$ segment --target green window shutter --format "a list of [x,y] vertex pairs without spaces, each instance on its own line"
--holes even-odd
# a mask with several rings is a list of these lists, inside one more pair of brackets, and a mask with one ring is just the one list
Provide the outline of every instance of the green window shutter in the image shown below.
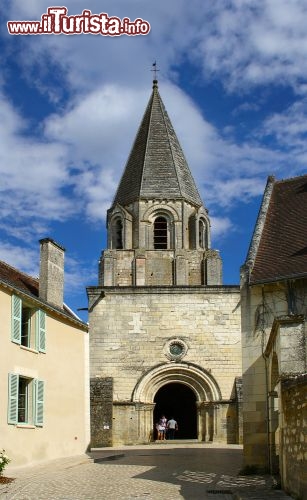
[[35,393],[35,417],[34,422],[36,426],[43,426],[44,408],[44,381],[40,380],[36,380],[34,381]]
[[12,297],[12,317],[11,336],[11,340],[16,343],[21,344],[21,335],[22,313],[22,301],[18,296],[14,295]]
[[41,352],[46,352],[46,314],[43,310],[38,310],[37,313],[37,350]]
[[9,375],[8,384],[8,423],[11,424],[17,424],[18,420],[18,393],[19,375],[10,373]]

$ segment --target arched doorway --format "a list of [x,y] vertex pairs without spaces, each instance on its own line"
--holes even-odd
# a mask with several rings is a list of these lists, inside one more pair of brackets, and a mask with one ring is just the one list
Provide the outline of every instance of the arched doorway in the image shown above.
[[154,398],[155,405],[154,414],[154,423],[158,422],[159,418],[164,415],[169,419],[173,416],[178,423],[179,430],[176,434],[176,439],[197,439],[197,419],[196,396],[192,389],[181,383],[169,383],[160,388],[157,392]]
[[222,396],[218,384],[212,375],[202,368],[191,363],[178,362],[176,363],[167,363],[155,366],[140,378],[134,389],[132,396],[132,401],[137,404],[145,411],[142,415],[139,425],[143,433],[144,439],[148,439],[148,435],[153,436],[153,431],[156,423],[163,413],[170,417],[169,412],[174,412],[180,431],[179,439],[197,439],[201,441],[212,440],[217,431],[217,424],[218,418],[214,402],[222,400]]

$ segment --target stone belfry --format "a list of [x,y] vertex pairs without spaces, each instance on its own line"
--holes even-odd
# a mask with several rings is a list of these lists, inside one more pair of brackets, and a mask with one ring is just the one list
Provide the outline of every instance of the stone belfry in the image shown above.
[[204,207],[180,145],[159,93],[157,80],[153,81],[153,90],[111,207],[108,212],[107,220],[108,238],[108,250],[104,251],[100,265],[100,284],[106,286],[201,285],[218,285],[222,283],[221,260],[218,252],[210,249],[210,223],[207,211]]
[[159,93],[157,81],[154,79],[152,92],[111,207],[107,214],[108,248],[101,253],[98,286],[88,287],[89,311],[91,398],[91,447],[146,443],[156,438],[155,423],[163,413],[169,418],[173,416],[180,424],[176,438],[235,443],[240,442],[239,407],[237,397],[237,378],[241,373],[241,363],[239,286],[222,286],[221,260],[218,251],[210,249],[210,221]]

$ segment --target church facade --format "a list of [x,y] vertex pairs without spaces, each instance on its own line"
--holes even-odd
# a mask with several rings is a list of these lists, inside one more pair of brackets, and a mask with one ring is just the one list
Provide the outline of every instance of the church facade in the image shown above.
[[177,438],[236,443],[241,442],[240,395],[241,358],[240,297],[239,286],[223,286],[222,281],[222,262],[218,251],[211,249],[209,215],[201,199],[178,140],[159,93],[157,81],[154,79],[152,93],[112,204],[107,215],[108,247],[100,257],[98,285],[87,289],[89,305],[91,400],[91,447],[144,443],[155,439],[155,424],[163,413],[168,418],[174,417],[178,423]]

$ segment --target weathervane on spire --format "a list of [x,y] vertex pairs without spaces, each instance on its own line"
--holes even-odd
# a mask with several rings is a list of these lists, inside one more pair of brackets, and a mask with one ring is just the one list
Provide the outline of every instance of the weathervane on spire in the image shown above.
[[151,70],[154,74],[154,81],[156,84],[157,80],[157,72],[161,71],[158,69],[157,68],[157,64],[155,60],[153,64],[152,63],[152,68]]

